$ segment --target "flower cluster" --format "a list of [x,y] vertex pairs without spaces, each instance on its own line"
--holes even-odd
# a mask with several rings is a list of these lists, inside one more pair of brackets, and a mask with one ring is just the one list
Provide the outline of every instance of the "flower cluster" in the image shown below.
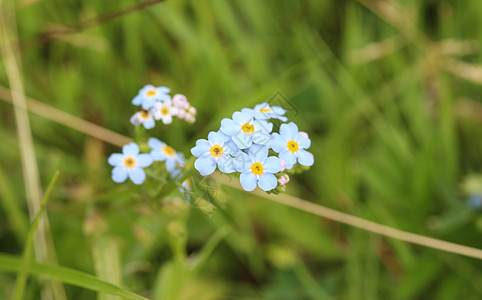
[[172,124],[173,116],[191,123],[195,123],[197,112],[195,108],[191,106],[186,97],[181,94],[177,94],[172,97],[168,94],[172,91],[166,87],[156,87],[152,85],[145,85],[132,100],[132,104],[141,107],[131,118],[130,121],[133,125],[142,125],[147,129],[152,129],[155,125],[155,121],[161,120],[163,124]]
[[[113,181],[120,183],[126,181],[128,177],[132,182],[138,185],[143,183],[146,178],[145,168],[161,163],[164,165],[166,171],[170,174],[170,178],[178,178],[185,164],[184,155],[176,151],[170,146],[156,138],[145,138],[143,143],[138,143],[132,142],[124,146],[121,153],[114,153],[109,157],[108,162],[113,167],[112,174]],[[141,124],[147,129],[155,127],[155,120],[161,120],[165,124],[171,123],[173,116],[177,117],[191,123],[195,121],[196,112],[195,108],[190,105],[185,96],[180,94],[174,95],[172,99],[169,95],[170,89],[166,87],[155,87],[151,85],[147,85],[141,89],[136,97],[132,101],[133,104],[143,107],[130,119],[132,124],[137,125]],[[184,189],[191,187],[184,183]],[[141,149],[145,149],[147,153],[141,153]]]
[[115,168],[112,171],[112,178],[114,182],[120,183],[124,182],[128,178],[138,185],[144,183],[146,176],[144,169],[156,162],[163,162],[167,171],[171,173],[171,177],[176,177],[180,174],[185,162],[183,154],[177,152],[171,147],[155,138],[150,138],[148,142],[150,149],[150,153],[140,153],[140,149],[137,143],[132,142],[127,145],[123,146],[122,153],[115,153],[110,156],[108,160],[109,164]]
[[275,190],[279,186],[283,190],[290,177],[284,172],[294,169],[297,164],[304,166],[312,166],[314,162],[314,156],[306,150],[310,147],[311,142],[307,134],[299,131],[297,126],[294,122],[281,124],[279,132],[273,132],[273,123],[268,121],[273,118],[285,123],[289,119],[285,116],[286,110],[278,106],[271,106],[267,103],[263,103],[251,108],[245,108],[233,114],[231,119],[222,119],[220,130],[216,132],[210,132],[207,139],[201,139],[196,142],[196,146],[191,149],[191,153],[196,157],[195,168],[204,176],[212,174],[217,168],[224,173],[240,173],[240,181],[243,188],[247,191],[252,191],[258,186],[265,191]]

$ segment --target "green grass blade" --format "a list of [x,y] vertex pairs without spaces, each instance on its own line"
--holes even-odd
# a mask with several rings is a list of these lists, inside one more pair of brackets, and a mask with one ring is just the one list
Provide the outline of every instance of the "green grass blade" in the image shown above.
[[[131,300],[148,300],[148,298],[143,297],[121,288],[105,281],[97,279],[95,276],[82,272],[68,268],[54,265],[42,264],[35,262],[31,262],[28,272],[33,275],[46,276],[59,281],[69,284],[81,287],[95,291],[107,293],[125,298]],[[19,272],[22,260],[12,255],[0,254],[0,272]]]
[[40,208],[33,221],[28,233],[26,242],[24,252],[22,256],[22,260],[21,265],[18,271],[18,275],[15,287],[15,291],[13,295],[12,299],[18,300],[22,300],[25,289],[29,267],[32,259],[32,254],[33,248],[32,248],[34,237],[35,232],[38,226],[45,208],[51,192],[56,181],[59,175],[59,170],[54,175],[50,182],[42,200]]

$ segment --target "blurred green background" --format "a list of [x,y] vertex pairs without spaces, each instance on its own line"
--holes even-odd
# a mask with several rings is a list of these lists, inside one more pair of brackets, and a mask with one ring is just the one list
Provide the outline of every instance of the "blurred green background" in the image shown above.
[[[167,0],[75,33],[39,36],[42,32],[55,31],[104,14],[135,5],[141,1],[87,0],[26,0],[13,2],[21,47],[20,55],[26,96],[130,137],[134,131],[128,120],[135,110],[129,101],[145,83],[168,86],[176,93],[184,93],[199,112],[195,126],[179,121],[170,126],[158,126],[149,133],[188,155],[189,149],[235,111],[281,96],[294,110],[288,113],[291,121],[310,134],[316,164],[310,170],[293,177],[287,192],[307,200],[396,228],[482,249],[482,220],[477,205],[467,205],[467,197],[478,193],[478,179],[466,179],[482,170],[482,110],[481,1],[399,0],[320,1],[258,0],[223,1]],[[151,299],[437,299],[482,299],[482,262],[385,238],[326,220],[210,181],[214,206],[189,206],[171,197],[153,210],[141,188],[128,184],[115,185],[111,180],[107,156],[121,149],[34,114],[29,114],[42,187],[46,186],[56,169],[62,173],[47,207],[53,243],[59,265],[89,273]],[[20,256],[25,245],[28,213],[13,107],[3,100],[0,104],[0,252]],[[121,299],[71,285],[65,285],[66,299]],[[46,277],[30,276],[24,299],[41,299]],[[16,273],[2,272],[0,276],[0,299],[9,299],[15,285]],[[198,269],[189,272],[179,261],[189,263],[201,257]],[[0,70],[0,85],[9,87],[3,58]],[[187,258],[176,252],[176,247],[185,248]]]

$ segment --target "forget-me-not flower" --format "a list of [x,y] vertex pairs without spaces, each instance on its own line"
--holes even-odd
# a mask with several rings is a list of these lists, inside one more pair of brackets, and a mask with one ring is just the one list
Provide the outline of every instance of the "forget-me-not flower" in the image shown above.
[[248,149],[248,154],[240,151],[234,160],[234,165],[237,171],[241,173],[240,180],[243,189],[247,191],[253,191],[258,186],[265,191],[269,191],[275,189],[278,183],[276,176],[274,174],[279,172],[281,169],[281,163],[279,158],[272,156],[268,157],[268,147],[260,145],[254,145]]
[[270,132],[273,130],[273,124],[263,120],[255,120],[252,113],[248,111],[243,112],[235,112],[231,119],[226,118],[222,120],[220,130],[225,134],[231,137],[234,143],[241,149],[249,148],[253,143],[263,145],[267,145],[271,138]]
[[115,168],[112,171],[112,178],[114,182],[120,183],[125,181],[129,177],[134,183],[138,185],[144,182],[146,177],[144,170],[142,168],[147,167],[152,164],[153,160],[149,154],[139,154],[139,148],[137,144],[133,142],[124,146],[123,145],[122,153],[115,153],[110,156],[107,162]]
[[176,172],[175,170],[184,165],[184,159],[182,155],[178,153],[171,147],[156,138],[149,138],[148,142],[148,146],[152,149],[150,155],[154,161],[164,161],[166,168],[169,172]]
[[204,139],[200,139],[196,141],[196,146],[191,149],[191,153],[198,158],[195,162],[194,167],[199,171],[201,175],[206,176],[212,174],[215,170],[217,166],[222,173],[231,173],[235,171],[233,164],[233,157],[239,149],[231,140],[231,139],[220,131],[217,132],[210,132],[208,135],[208,140]]
[[161,86],[162,87],[156,87],[152,85],[146,85],[139,91],[138,95],[136,95],[132,101],[132,104],[137,106],[141,105],[144,110],[147,110],[153,107],[156,101],[165,101],[170,99],[170,96],[167,94],[171,91],[169,88]]
[[140,109],[130,118],[130,122],[134,125],[136,126],[142,124],[146,129],[150,129],[154,127],[155,123],[151,110],[146,110]]
[[291,169],[296,162],[304,166],[312,166],[314,162],[314,158],[312,154],[305,150],[310,147],[311,143],[310,139],[306,137],[306,134],[300,133],[296,124],[292,122],[280,125],[280,133],[274,133],[269,146],[277,153],[279,153],[279,158],[286,163],[286,169]]
[[172,106],[172,102],[169,98],[168,100],[161,102],[157,101],[154,105],[153,112],[154,119],[159,120],[163,120],[161,121],[165,124],[171,124],[172,122],[172,117],[178,114],[178,108],[174,106]]
[[[253,116],[254,114],[255,119],[260,120],[274,119],[278,119],[284,122],[285,122],[289,119],[283,115],[286,113],[286,110],[279,106],[271,106],[266,102],[265,102],[255,106],[252,110]],[[245,109],[241,111],[247,111],[247,109]]]

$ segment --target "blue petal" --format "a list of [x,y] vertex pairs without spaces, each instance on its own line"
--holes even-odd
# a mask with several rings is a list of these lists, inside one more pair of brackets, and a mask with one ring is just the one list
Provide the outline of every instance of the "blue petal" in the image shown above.
[[213,144],[217,144],[221,145],[228,141],[229,137],[222,132],[221,131],[215,132],[214,133],[213,131],[208,134],[208,140]]
[[287,150],[285,151],[283,151],[279,154],[279,158],[285,162],[286,164],[286,169],[291,169],[296,162],[297,158],[297,156]]
[[150,154],[152,159],[155,161],[165,161],[167,158],[167,156],[162,150],[158,149],[153,149]]
[[170,172],[171,172],[175,169],[176,165],[176,163],[175,159],[167,159],[165,163],[166,169]]
[[281,163],[279,158],[273,156],[269,156],[263,163],[264,171],[268,173],[276,173],[280,172],[281,168]]
[[287,140],[282,136],[277,133],[274,133],[269,146],[277,153],[279,153],[287,149]]
[[108,163],[112,166],[116,166],[119,165],[123,162],[124,156],[123,154],[115,153],[113,155],[112,153],[108,159]]
[[271,108],[273,112],[281,116],[285,114],[286,112],[287,111],[283,108],[279,106],[272,106]]
[[200,139],[196,141],[196,146],[191,149],[191,153],[196,157],[200,157],[205,154],[210,152],[210,149],[211,145],[208,140],[202,139]]
[[156,100],[152,98],[143,98],[142,104],[142,108],[145,110],[147,110],[153,107],[155,103]]
[[155,124],[155,123],[154,119],[150,118],[151,119],[147,119],[143,124],[146,129],[150,129],[154,128]]
[[272,135],[268,133],[260,131],[256,131],[253,135],[253,143],[263,145],[269,145],[272,138]]
[[123,154],[126,155],[137,155],[139,152],[139,148],[137,144],[133,142],[132,142],[124,146],[123,147]]
[[160,148],[166,144],[162,142],[156,138],[149,138],[148,141],[148,146],[152,149],[162,149]]
[[314,163],[314,156],[309,152],[305,150],[301,149],[298,152],[298,163],[304,166],[312,166]]
[[257,176],[250,172],[245,172],[240,175],[240,181],[242,186],[244,190],[248,191],[252,191],[256,188],[258,179],[257,180]]
[[225,152],[233,156],[236,156],[240,150],[238,146],[231,140],[233,139],[229,139],[229,140],[226,144],[225,142],[224,148]]
[[127,169],[126,169],[122,166],[116,166],[112,171],[112,177],[113,181],[117,183],[121,183],[125,181],[127,179],[128,173]]
[[224,133],[229,136],[231,136],[235,134],[239,131],[240,131],[240,124],[230,119],[226,118],[221,121],[221,125],[220,130]]
[[253,115],[250,111],[246,110],[243,112],[234,112],[232,116],[232,119],[236,122],[242,124],[246,123],[250,123],[253,119]]
[[251,157],[253,161],[263,163],[267,157],[268,156],[269,148],[265,146],[261,145],[253,145],[248,151],[249,156]]
[[251,146],[252,144],[252,134],[250,134],[246,133],[241,130],[236,133],[236,134],[232,136],[232,141],[241,149],[245,149]]
[[198,170],[199,171],[201,175],[206,176],[212,174],[216,168],[216,161],[210,156],[202,156],[196,160],[194,165],[197,171]]
[[158,92],[162,94],[166,94],[170,92],[171,90],[170,88],[162,86],[156,88]]
[[218,160],[217,164],[220,171],[227,174],[235,172],[235,169],[233,163],[233,158],[229,155],[222,155]]
[[139,168],[135,168],[129,171],[129,177],[135,184],[139,185],[143,183],[145,181],[146,177],[144,170],[138,167]]
[[250,115],[254,115],[254,110],[251,108],[244,108],[240,111],[243,113],[250,114]]
[[150,154],[141,154],[137,156],[137,165],[140,167],[144,168],[150,166],[153,162],[153,160]]
[[153,85],[149,84],[146,85],[142,88],[140,89],[139,93],[142,94],[146,92],[146,91],[151,89],[155,89],[155,87]]
[[291,122],[287,124],[282,124],[280,127],[280,134],[286,138],[289,139],[294,139],[298,133],[298,128],[296,124],[292,122]]
[[170,101],[171,99],[172,98],[168,95],[164,94],[159,94],[156,98],[157,100],[165,103]]
[[248,170],[251,166],[253,162],[249,155],[243,152],[239,152],[237,156],[233,159],[233,163],[234,167],[238,172],[242,173]]
[[309,148],[311,145],[311,141],[310,139],[305,137],[300,133],[298,133],[297,137],[296,135],[296,140],[297,140],[300,147],[300,148],[305,149]]
[[266,173],[264,174],[259,176],[259,180],[258,184],[261,189],[265,191],[269,191],[274,189],[277,185],[278,184],[276,176],[270,173]]
[[272,131],[273,127],[273,123],[268,122],[264,120],[256,120],[253,122],[253,126],[254,124],[256,130],[260,130],[264,132],[269,133]]
[[132,104],[137,106],[141,105],[142,101],[142,96],[138,95],[134,97],[132,101]]

